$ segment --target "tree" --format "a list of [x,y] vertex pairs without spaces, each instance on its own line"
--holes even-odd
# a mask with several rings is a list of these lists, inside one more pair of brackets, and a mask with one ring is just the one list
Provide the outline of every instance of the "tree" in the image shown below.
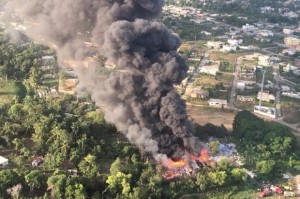
[[197,177],[196,184],[198,185],[201,191],[204,191],[208,188],[209,184],[208,179],[207,181],[207,176],[205,174],[199,173],[198,172]]
[[1,170],[0,173],[0,196],[6,196],[3,194],[5,194],[7,189],[15,185],[16,185],[21,182],[21,178],[20,177],[15,171],[8,169],[4,170]]
[[161,186],[162,179],[160,174],[155,172],[151,166],[152,165],[148,165],[146,166],[148,167],[143,170],[137,183],[137,187],[133,188],[133,190],[131,194],[130,193],[130,198],[142,198],[140,199],[147,198],[161,198],[162,196],[162,190]]
[[119,157],[111,164],[110,171],[111,174],[115,174],[119,172],[120,171],[124,171],[124,166],[121,162],[120,158]]
[[65,189],[67,178],[66,174],[59,170],[58,170],[54,172],[52,176],[49,177],[47,181],[48,187],[48,189],[51,189],[51,194],[53,198],[62,199],[64,198]]
[[95,178],[97,174],[98,170],[96,160],[96,156],[90,155],[92,154],[88,154],[79,164],[78,166],[80,171],[87,177],[90,178]]
[[79,183],[75,183],[74,185],[69,184],[67,187],[66,185],[65,198],[70,199],[75,199],[73,198],[79,199],[83,199],[87,198],[87,194],[85,189],[83,185]]
[[25,180],[26,182],[29,186],[32,192],[33,189],[39,189],[46,186],[47,179],[46,175],[40,172],[40,171],[35,170],[33,171],[32,171],[28,174],[25,176]]
[[231,172],[232,176],[235,180],[235,181],[239,182],[241,181],[245,182],[247,179],[247,174],[244,169],[236,168],[234,168]]
[[216,171],[214,172],[212,171],[208,173],[208,177],[209,179],[213,184],[221,186],[225,184],[227,175],[225,171]]
[[272,175],[273,169],[275,165],[275,161],[271,160],[264,160],[259,162],[258,163],[257,161],[256,166],[258,173],[262,175],[263,176],[268,177]]
[[230,166],[230,162],[229,162],[228,158],[224,157],[222,158],[218,161],[218,169],[225,171],[228,171]]
[[109,190],[115,195],[119,193],[121,193],[125,196],[128,197],[131,189],[130,185],[131,175],[132,174],[125,174],[121,172],[117,172],[116,174],[111,174],[106,181],[106,182],[108,185]]

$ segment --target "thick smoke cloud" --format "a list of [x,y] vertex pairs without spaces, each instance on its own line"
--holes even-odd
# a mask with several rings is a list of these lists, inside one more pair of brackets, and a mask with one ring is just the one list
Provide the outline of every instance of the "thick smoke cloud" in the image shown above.
[[[158,159],[167,157],[179,158],[184,156],[184,149],[199,150],[204,147],[193,135],[192,126],[187,117],[185,104],[173,88],[173,84],[178,84],[184,79],[188,67],[185,61],[177,54],[177,50],[180,45],[180,39],[162,24],[152,20],[160,14],[164,0],[51,0],[10,0],[2,5],[6,14],[14,13],[23,19],[30,27],[26,33],[37,41],[56,46],[58,54],[61,60],[73,58],[71,59],[83,60],[90,55],[99,54],[103,55],[111,62],[117,65],[117,69],[107,77],[99,74],[92,68],[79,68],[80,86],[84,87],[92,93],[92,97],[105,112],[106,119],[114,124],[134,143],[141,149],[152,154]],[[91,41],[99,48],[90,48],[84,45],[84,41]]]

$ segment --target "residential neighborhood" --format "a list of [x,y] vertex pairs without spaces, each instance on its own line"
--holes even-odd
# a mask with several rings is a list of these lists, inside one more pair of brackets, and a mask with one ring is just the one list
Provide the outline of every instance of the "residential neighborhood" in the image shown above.
[[141,199],[178,198],[238,199],[245,198],[300,198],[300,0],[230,0],[98,1],[30,1],[2,0],[0,11],[0,198],[64,198],[68,199],[109,198]]

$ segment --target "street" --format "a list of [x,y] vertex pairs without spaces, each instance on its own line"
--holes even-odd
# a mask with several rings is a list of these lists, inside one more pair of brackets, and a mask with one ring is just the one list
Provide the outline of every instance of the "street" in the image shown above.
[[241,69],[241,65],[242,57],[238,57],[236,63],[236,65],[234,75],[234,79],[232,85],[231,93],[230,95],[229,104],[228,104],[230,108],[233,108],[234,106],[235,99],[236,95],[236,91],[237,85],[239,78],[239,74]]

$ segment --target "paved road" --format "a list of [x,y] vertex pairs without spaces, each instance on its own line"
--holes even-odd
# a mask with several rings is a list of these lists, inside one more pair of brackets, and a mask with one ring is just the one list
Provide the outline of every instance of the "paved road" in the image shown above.
[[241,68],[242,57],[238,57],[237,60],[235,69],[234,78],[232,85],[231,93],[230,95],[229,104],[228,104],[230,108],[234,107],[234,104],[236,93],[237,84],[239,79],[239,75]]

